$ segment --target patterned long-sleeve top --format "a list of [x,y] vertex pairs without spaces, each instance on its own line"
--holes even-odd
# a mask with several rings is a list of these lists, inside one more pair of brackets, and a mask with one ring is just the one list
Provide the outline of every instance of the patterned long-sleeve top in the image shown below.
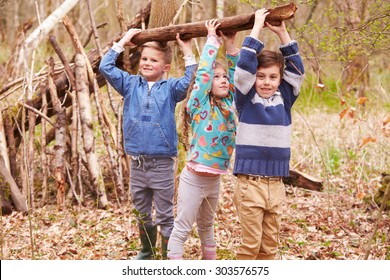
[[229,83],[229,93],[227,97],[223,98],[221,103],[223,108],[230,111],[229,117],[226,120],[217,105],[213,110],[210,98],[210,93],[212,86],[212,81],[214,74],[214,67],[219,45],[211,44],[209,38],[203,50],[196,75],[195,82],[190,98],[187,104],[187,111],[191,118],[192,136],[188,157],[188,161],[195,162],[217,170],[228,170],[230,161],[235,145],[236,125],[235,121],[234,110],[232,106],[234,98],[234,87],[233,82],[236,63],[238,59],[238,55],[226,55],[228,67]]

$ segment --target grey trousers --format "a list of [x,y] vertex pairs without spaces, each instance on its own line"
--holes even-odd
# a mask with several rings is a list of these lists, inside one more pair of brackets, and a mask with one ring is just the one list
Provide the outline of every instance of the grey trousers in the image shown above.
[[[134,207],[137,211],[137,219],[139,224],[148,227],[159,225],[161,234],[166,237],[170,236],[173,226],[174,221],[173,208],[174,186],[174,176],[175,162],[173,158],[169,157],[140,157],[137,159],[131,159],[131,165],[130,188]],[[156,214],[154,220],[152,216],[153,206]]]
[[185,167],[180,176],[180,181],[178,195],[177,210],[177,214],[174,225],[174,228],[171,234],[168,245],[168,250],[170,255],[182,255],[184,251],[184,244],[192,230],[192,227],[196,220],[198,233],[202,244],[215,244],[214,233],[214,216],[218,204],[219,192],[221,181],[221,176],[209,177],[200,176],[191,172]]

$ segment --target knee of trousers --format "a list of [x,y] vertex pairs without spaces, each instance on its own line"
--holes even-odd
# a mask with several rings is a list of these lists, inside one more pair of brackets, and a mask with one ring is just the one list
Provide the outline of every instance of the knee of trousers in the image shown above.
[[170,235],[170,239],[176,239],[181,241],[184,242],[186,241],[192,230],[193,229],[187,230],[174,228],[171,233]]

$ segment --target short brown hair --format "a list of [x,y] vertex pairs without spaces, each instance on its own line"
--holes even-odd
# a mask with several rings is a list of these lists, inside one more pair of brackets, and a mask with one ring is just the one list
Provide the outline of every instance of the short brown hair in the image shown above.
[[273,51],[267,50],[262,50],[257,56],[258,65],[258,69],[261,67],[266,68],[271,66],[276,65],[279,67],[280,75],[281,79],[283,77],[284,67],[284,58],[281,53]]
[[166,64],[170,64],[172,61],[172,50],[166,42],[162,42],[152,41],[144,44],[140,47],[140,51],[142,54],[142,51],[146,48],[151,48],[159,51],[163,53],[165,58],[165,62]]

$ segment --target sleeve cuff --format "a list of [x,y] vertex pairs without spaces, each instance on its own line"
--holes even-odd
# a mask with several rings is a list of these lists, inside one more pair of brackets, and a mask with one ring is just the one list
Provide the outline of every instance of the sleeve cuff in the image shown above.
[[122,53],[124,50],[124,48],[116,42],[114,42],[112,48],[114,51],[118,53]]
[[186,67],[192,65],[197,64],[195,57],[195,55],[193,54],[189,55],[187,55],[183,57],[185,64]]
[[280,49],[281,53],[285,56],[287,56],[295,54],[298,52],[298,45],[297,41],[293,40],[287,44],[283,45],[281,45],[279,49]]
[[208,34],[206,43],[211,45],[217,48],[219,48],[221,45],[222,44],[220,40],[217,35],[209,35]]
[[233,52],[226,52],[227,55],[234,56],[238,56],[240,51],[237,47],[236,50]]

